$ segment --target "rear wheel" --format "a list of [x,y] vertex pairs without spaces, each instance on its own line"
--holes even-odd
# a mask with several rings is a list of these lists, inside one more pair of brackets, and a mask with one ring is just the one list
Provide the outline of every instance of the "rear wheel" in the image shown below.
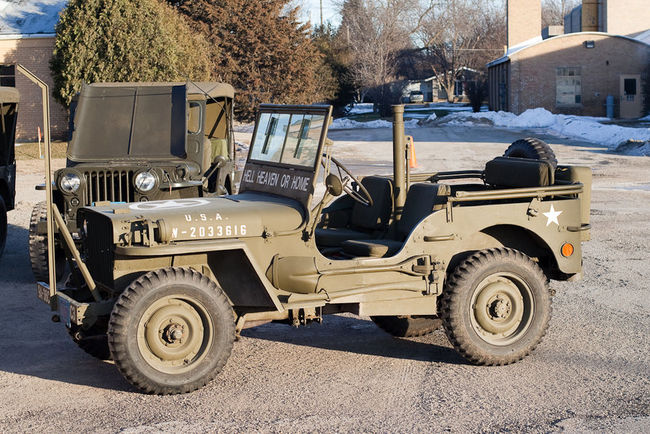
[[555,171],[557,167],[557,159],[551,147],[545,142],[536,138],[523,138],[515,141],[508,147],[504,154],[505,157],[512,157],[534,159],[545,161],[549,163]]
[[436,316],[371,316],[371,320],[380,328],[390,334],[397,337],[414,337],[426,335],[431,333],[438,329],[443,321]]
[[[31,265],[34,276],[37,281],[41,281],[48,282],[49,278],[47,235],[38,231],[39,222],[47,222],[47,206],[46,202],[39,202],[33,209],[30,220],[29,233],[29,253]],[[56,277],[57,281],[61,279],[64,273],[65,267],[65,256],[62,249],[55,246],[56,268]]]
[[482,365],[502,365],[516,362],[530,353],[541,340],[546,331],[551,313],[551,299],[546,277],[540,267],[527,256],[513,249],[499,248],[480,251],[468,258],[458,266],[448,281],[441,302],[441,315],[447,336],[456,349],[470,362]]
[[212,281],[205,276],[193,270],[181,268],[167,268],[147,273],[135,281],[121,294],[113,309],[108,326],[108,341],[112,357],[119,370],[129,382],[144,392],[156,394],[173,394],[190,392],[204,386],[222,370],[230,354],[235,336],[234,317],[232,309],[223,291]]

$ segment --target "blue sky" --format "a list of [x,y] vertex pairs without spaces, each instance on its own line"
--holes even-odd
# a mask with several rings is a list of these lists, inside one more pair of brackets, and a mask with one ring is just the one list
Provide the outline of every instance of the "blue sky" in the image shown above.
[[[305,21],[311,19],[312,25],[318,25],[320,22],[320,0],[302,0],[305,18]],[[340,18],[338,15],[338,4],[339,0],[323,0],[323,18],[324,22],[331,21],[333,25],[338,25]]]

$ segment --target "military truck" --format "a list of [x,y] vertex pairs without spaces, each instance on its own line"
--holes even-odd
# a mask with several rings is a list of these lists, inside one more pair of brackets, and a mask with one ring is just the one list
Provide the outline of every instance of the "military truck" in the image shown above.
[[15,153],[15,135],[19,97],[19,93],[14,87],[0,87],[0,196],[0,256],[2,255],[6,243],[7,231],[7,211],[14,209],[15,203],[15,178],[16,174]]
[[[165,199],[189,198],[232,193],[235,182],[235,151],[232,127],[234,90],[229,84],[212,82],[186,83],[100,83],[84,85],[78,97],[74,110],[71,139],[68,146],[66,167],[56,172],[54,178],[54,200],[73,236],[78,238],[76,213],[81,207],[107,201],[141,202]],[[33,208],[29,230],[29,246],[32,269],[36,280],[47,280],[46,204],[42,201]],[[57,261],[57,279],[61,278],[65,264],[64,246],[57,233],[55,243],[56,254],[61,260]],[[45,189],[43,184],[36,189]]]
[[[145,393],[168,394],[189,392],[205,385],[221,371],[229,357],[235,338],[244,327],[264,321],[277,321],[299,326],[322,321],[326,314],[349,313],[368,316],[383,329],[396,336],[413,336],[434,331],[440,318],[451,343],[471,364],[505,365],[528,356],[545,334],[551,313],[549,279],[568,280],[579,278],[582,271],[581,242],[589,239],[590,168],[557,165],[548,160],[508,156],[492,159],[480,170],[410,174],[407,163],[402,106],[394,106],[393,175],[358,178],[332,154],[326,138],[331,115],[331,106],[261,105],[238,195],[209,198],[178,199],[124,204],[114,203],[79,209],[78,220],[81,230],[80,285],[55,291],[44,282],[37,285],[38,297],[49,305],[79,343],[95,342],[95,350],[103,345],[125,379]],[[549,154],[542,141],[527,140],[514,146],[512,153]]]

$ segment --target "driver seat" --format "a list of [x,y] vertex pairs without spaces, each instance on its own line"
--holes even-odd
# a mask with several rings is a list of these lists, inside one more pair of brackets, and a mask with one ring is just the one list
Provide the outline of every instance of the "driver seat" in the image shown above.
[[389,178],[378,176],[367,176],[360,181],[372,198],[374,203],[370,206],[366,206],[354,200],[349,225],[345,227],[317,228],[315,232],[317,245],[321,247],[339,247],[344,241],[358,239],[379,238],[384,234],[388,227],[393,209],[393,183]]

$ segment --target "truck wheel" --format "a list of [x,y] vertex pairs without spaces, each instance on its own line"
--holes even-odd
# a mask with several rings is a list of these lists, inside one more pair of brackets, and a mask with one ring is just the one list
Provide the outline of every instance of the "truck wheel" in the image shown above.
[[370,316],[371,320],[380,328],[391,335],[398,337],[412,337],[423,336],[431,333],[438,329],[442,323],[441,319],[435,316]]
[[230,355],[235,337],[234,316],[233,311],[223,291],[211,280],[194,270],[172,267],[149,272],[131,283],[120,296],[113,308],[108,327],[108,343],[113,360],[124,377],[143,392],[154,394],[169,394],[186,393],[202,387],[210,381],[221,371]]
[[6,205],[4,200],[0,195],[0,257],[3,254],[6,243],[8,225],[7,222],[7,212]]
[[551,314],[551,299],[546,277],[540,267],[527,256],[515,250],[504,248],[496,248],[477,252],[459,265],[449,279],[441,301],[441,314],[446,334],[457,351],[472,363],[482,365],[506,365],[520,360],[533,350],[545,334]]
[[[47,234],[38,233],[38,222],[47,220],[47,206],[46,202],[39,202],[33,209],[30,220],[29,231],[29,253],[32,270],[36,280],[47,282],[49,279],[49,274],[47,246]],[[62,278],[65,268],[65,263],[63,251],[59,248],[55,248],[56,264],[56,275],[57,281]]]
[[523,138],[515,141],[508,147],[504,154],[505,157],[513,157],[533,159],[543,160],[551,164],[554,171],[557,167],[557,159],[551,147],[545,142],[536,138]]
[[100,360],[110,360],[111,356],[108,344],[107,335],[105,334],[101,334],[81,337],[76,335],[69,329],[68,332],[78,347],[88,354]]

